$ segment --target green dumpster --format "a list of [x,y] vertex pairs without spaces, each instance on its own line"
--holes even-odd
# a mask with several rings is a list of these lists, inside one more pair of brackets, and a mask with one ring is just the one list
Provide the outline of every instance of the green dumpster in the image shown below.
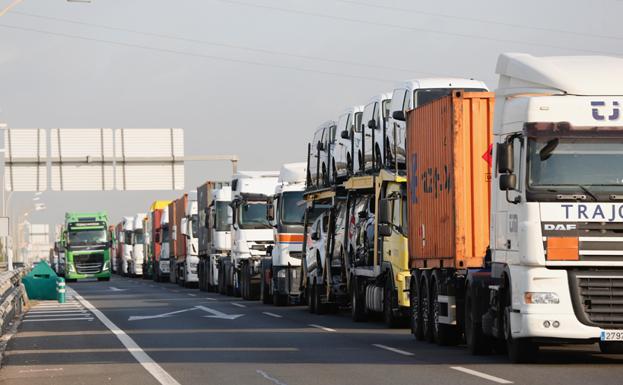
[[57,276],[56,274],[46,261],[42,260],[25,277],[21,278],[24,285],[29,299],[44,300],[57,300]]

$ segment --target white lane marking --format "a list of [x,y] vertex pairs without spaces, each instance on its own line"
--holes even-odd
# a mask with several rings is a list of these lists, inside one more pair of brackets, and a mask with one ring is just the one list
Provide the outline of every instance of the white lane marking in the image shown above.
[[188,295],[194,297],[196,297],[198,295],[189,293]]
[[62,321],[71,321],[86,320],[91,321],[94,319],[91,317],[81,317],[79,318],[46,318],[28,319],[24,319],[23,323],[24,322],[43,322]]
[[257,373],[267,380],[277,385],[288,385],[270,376],[265,372],[261,370],[257,369],[256,372]]
[[336,329],[334,329],[330,328],[315,324],[308,324],[308,326],[309,326],[331,332],[336,332]]
[[74,297],[96,316],[120,341],[138,362],[162,385],[181,385],[174,378],[151,358],[148,354],[144,352],[136,342],[121,329],[108,319],[104,314],[71,288],[68,289]]
[[69,312],[65,312],[61,314],[55,313],[57,312],[51,313],[28,313],[25,317],[26,319],[30,318],[61,317],[74,317],[83,315],[87,314],[87,310],[83,310],[81,311]]
[[123,289],[115,287],[112,287],[111,285],[110,290],[117,292],[125,291],[128,289]]
[[501,378],[497,377],[484,373],[474,370],[458,366],[459,367],[451,367],[451,369],[475,376],[494,382],[502,384],[511,384],[514,382]]
[[373,346],[386,350],[403,355],[408,356],[414,356],[414,353],[390,347],[385,345],[379,344],[372,344]]
[[62,371],[65,369],[61,368],[47,368],[45,369],[37,369],[19,370],[18,374],[19,373],[28,373],[47,372],[51,372]]
[[244,315],[245,314],[226,314],[217,310],[209,308],[204,306],[198,305],[199,306],[195,306],[195,308],[200,309],[213,315],[208,316],[205,316],[206,318],[225,319],[233,320],[238,318]]
[[185,312],[196,310],[196,308],[192,308],[179,310],[156,315],[146,316],[129,316],[128,321],[142,320],[151,319],[161,318],[165,318],[178,314]]
[[261,312],[264,314],[268,316],[270,316],[276,318],[282,318],[282,316],[281,315],[269,312]]
[[80,309],[70,310],[31,310],[26,314],[59,314],[70,313],[85,312],[87,311],[81,308]]
[[203,298],[206,300],[215,301],[217,300],[214,298],[208,297]]
[[246,308],[247,306],[243,304],[232,302],[231,301],[231,305],[242,308]]

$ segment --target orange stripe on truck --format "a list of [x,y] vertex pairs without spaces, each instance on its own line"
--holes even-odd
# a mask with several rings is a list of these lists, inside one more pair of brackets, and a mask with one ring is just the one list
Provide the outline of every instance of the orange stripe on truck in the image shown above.
[[304,238],[302,234],[279,234],[278,237],[278,241],[284,243],[302,243]]

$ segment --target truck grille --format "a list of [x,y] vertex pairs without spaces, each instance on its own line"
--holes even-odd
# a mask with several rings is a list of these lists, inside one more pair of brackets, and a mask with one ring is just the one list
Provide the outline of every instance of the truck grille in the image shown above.
[[104,255],[103,253],[92,253],[90,254],[81,254],[73,256],[76,272],[80,274],[96,274],[102,271]]
[[601,271],[603,272],[579,272],[570,274],[573,284],[571,285],[572,291],[575,291],[573,298],[575,311],[580,321],[588,325],[606,328],[615,328],[623,326],[623,272],[617,271],[618,272]]
[[542,226],[544,250],[547,250],[547,237],[579,237],[579,261],[597,261],[602,262],[623,261],[623,223],[615,223],[609,222],[603,223],[585,222],[565,223],[576,226],[576,230],[556,230],[558,223],[543,223]]

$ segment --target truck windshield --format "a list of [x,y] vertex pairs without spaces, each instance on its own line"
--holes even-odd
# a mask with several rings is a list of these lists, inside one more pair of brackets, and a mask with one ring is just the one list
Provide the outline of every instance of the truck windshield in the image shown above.
[[71,245],[87,245],[98,244],[107,242],[107,233],[105,229],[91,229],[87,230],[86,229],[82,230],[70,230],[68,233],[68,237]]
[[536,139],[531,138],[528,145],[529,169],[528,182],[530,188],[543,189],[567,188],[582,193],[582,187],[591,186],[591,190],[596,192],[613,191],[618,193],[623,192],[623,142],[623,138],[540,138]]
[[229,202],[223,201],[217,201],[215,204],[215,231],[230,231],[230,222],[228,219],[231,215],[231,207],[229,206]]
[[142,230],[138,230],[134,232],[134,244],[143,244],[144,242],[144,233]]
[[262,201],[263,202],[249,202],[242,204],[238,211],[239,211],[239,224],[242,229],[259,229],[270,228],[270,225],[267,219],[267,203]]
[[281,219],[282,223],[287,224],[303,224],[304,220],[305,210],[305,205],[299,205],[300,202],[303,201],[303,194],[302,190],[297,192],[287,192],[283,194],[283,198],[281,200]]
[[162,238],[161,243],[164,243],[169,242],[169,232],[168,227],[162,227]]
[[[454,90],[461,88],[431,88],[429,89],[418,89],[414,91],[414,95],[415,107],[420,106],[441,98],[450,94]],[[466,92],[481,92],[486,91],[485,89],[475,88],[464,88],[463,90]]]
[[125,244],[130,245],[132,245],[133,236],[133,232],[129,230],[126,230],[125,233]]

